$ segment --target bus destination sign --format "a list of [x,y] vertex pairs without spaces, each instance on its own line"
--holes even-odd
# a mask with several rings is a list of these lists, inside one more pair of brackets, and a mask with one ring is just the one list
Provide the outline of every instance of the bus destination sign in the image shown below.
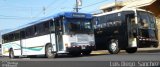
[[84,14],[73,14],[73,17],[81,18],[85,18],[87,16]]

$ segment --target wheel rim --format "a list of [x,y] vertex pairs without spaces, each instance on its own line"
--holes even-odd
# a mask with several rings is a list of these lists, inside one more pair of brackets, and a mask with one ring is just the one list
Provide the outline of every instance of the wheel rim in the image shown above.
[[116,51],[117,49],[117,44],[114,42],[112,42],[110,48],[111,46],[111,50]]
[[52,48],[50,47],[49,46],[47,52],[48,56],[52,56],[53,55],[52,52]]
[[13,58],[14,56],[13,51],[10,52],[10,57]]

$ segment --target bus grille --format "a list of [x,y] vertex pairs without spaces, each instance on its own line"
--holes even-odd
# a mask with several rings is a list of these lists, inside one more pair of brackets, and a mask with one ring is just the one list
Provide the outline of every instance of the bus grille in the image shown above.
[[88,42],[88,37],[84,35],[80,35],[78,36],[77,37],[77,41],[80,42]]

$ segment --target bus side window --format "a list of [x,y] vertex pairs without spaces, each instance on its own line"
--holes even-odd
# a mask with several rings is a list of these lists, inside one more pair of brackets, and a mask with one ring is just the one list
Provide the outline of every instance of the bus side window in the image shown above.
[[42,24],[38,24],[34,27],[36,27],[36,33],[34,33],[38,36],[42,34],[43,30],[43,25]]
[[6,37],[4,34],[2,37],[2,44],[5,43]]
[[49,31],[49,22],[47,21],[42,25],[44,25],[43,28],[44,26],[44,31],[48,33]]
[[51,33],[55,32],[55,25],[53,21],[50,21],[50,29]]
[[2,43],[6,43],[7,41],[7,35],[3,35],[2,38]]
[[25,32],[26,30],[25,35],[26,33],[26,38],[29,38],[31,36],[30,32],[31,32],[29,28],[26,28]]
[[12,33],[10,34],[9,35],[9,41],[13,41],[14,35],[13,37],[13,33]]
[[55,24],[56,28],[57,31],[61,31],[62,30],[61,27],[61,20],[59,19],[60,20],[55,20]]
[[62,30],[62,26],[61,25],[62,21],[60,20],[59,19],[58,24],[59,28],[57,28],[61,31]]
[[33,26],[34,34],[36,37],[38,35],[37,28],[38,30],[37,26]]
[[20,32],[18,30],[15,34],[14,32],[14,41],[16,41],[20,39]]
[[24,39],[25,37],[25,31],[21,31],[20,34],[21,39]]

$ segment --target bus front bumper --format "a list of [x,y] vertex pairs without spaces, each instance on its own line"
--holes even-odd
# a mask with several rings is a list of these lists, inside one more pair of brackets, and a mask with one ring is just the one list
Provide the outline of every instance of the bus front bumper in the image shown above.
[[139,47],[153,47],[151,46],[155,47],[158,47],[159,45],[159,41],[157,40],[139,40]]
[[85,45],[81,46],[73,46],[65,48],[67,49],[67,52],[74,52],[72,51],[76,52],[79,52],[91,50],[91,51],[95,49],[95,46],[93,45],[88,45],[84,46]]

